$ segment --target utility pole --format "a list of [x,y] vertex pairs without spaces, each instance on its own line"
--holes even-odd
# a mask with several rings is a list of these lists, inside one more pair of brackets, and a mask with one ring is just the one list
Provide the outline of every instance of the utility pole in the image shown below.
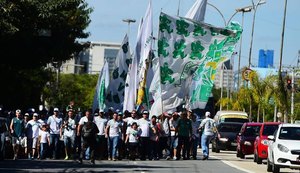
[[129,39],[130,29],[130,23],[134,23],[137,21],[134,19],[124,19],[121,21],[128,23],[128,33],[127,34]]
[[294,83],[295,79],[294,81],[294,66],[292,69],[292,79],[291,86],[292,84],[291,93],[291,123],[293,123],[294,119],[293,120],[294,112],[294,91],[295,93]]

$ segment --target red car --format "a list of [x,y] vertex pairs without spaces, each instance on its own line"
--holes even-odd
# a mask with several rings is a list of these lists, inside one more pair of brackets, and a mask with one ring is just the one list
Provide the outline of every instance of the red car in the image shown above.
[[244,123],[237,137],[237,157],[244,158],[245,158],[245,154],[246,155],[254,154],[254,142],[259,133],[262,123],[258,123],[250,122],[248,123]]
[[270,135],[273,135],[274,133],[278,128],[279,122],[266,122],[262,124],[259,134],[259,136],[257,136],[254,145],[254,162],[257,162],[257,164],[262,164],[262,160],[268,158],[268,141],[267,137]]

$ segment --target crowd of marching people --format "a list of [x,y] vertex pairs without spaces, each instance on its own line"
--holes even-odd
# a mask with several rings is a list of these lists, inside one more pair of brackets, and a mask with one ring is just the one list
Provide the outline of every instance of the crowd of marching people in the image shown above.
[[[192,111],[172,112],[164,113],[158,116],[153,115],[150,118],[148,110],[144,110],[139,114],[136,110],[123,112],[110,108],[105,112],[99,109],[95,111],[87,110],[82,113],[75,112],[71,104],[66,108],[64,116],[58,108],[54,108],[52,113],[48,115],[47,112],[33,112],[22,114],[21,110],[14,111],[14,117],[6,117],[6,121],[0,121],[1,147],[0,159],[9,158],[5,153],[8,149],[7,143],[11,144],[13,153],[12,159],[28,158],[32,160],[49,158],[56,159],[64,158],[66,160],[72,159],[77,160],[81,163],[86,159],[90,159],[91,164],[95,164],[95,159],[102,160],[111,160],[113,161],[125,159],[134,160],[157,160],[161,159],[172,160],[182,160],[197,159],[197,152],[201,139],[202,130],[207,134],[210,128],[214,126],[213,120],[211,124],[198,121],[197,116]],[[207,147],[209,140],[206,135],[202,135],[202,140],[203,155],[202,160],[208,159],[208,149]],[[209,117],[210,113],[208,111],[205,116]]]

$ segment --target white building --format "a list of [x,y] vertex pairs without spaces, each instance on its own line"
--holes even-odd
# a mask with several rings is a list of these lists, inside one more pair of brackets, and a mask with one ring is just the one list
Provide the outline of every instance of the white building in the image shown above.
[[112,71],[115,65],[115,60],[116,58],[121,45],[120,43],[96,42],[91,42],[90,46],[91,47],[87,49],[80,52],[78,56],[63,63],[61,67],[61,73],[68,73],[66,74],[74,73],[78,74],[79,73],[96,74],[100,72],[104,64],[104,59],[106,59],[109,64],[109,68],[112,73]]

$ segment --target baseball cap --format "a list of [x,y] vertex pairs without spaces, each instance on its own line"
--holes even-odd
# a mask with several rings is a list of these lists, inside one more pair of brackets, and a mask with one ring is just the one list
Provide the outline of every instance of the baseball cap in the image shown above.
[[99,112],[104,112],[104,110],[102,109],[100,109]]
[[21,113],[21,111],[22,110],[18,109],[17,108],[16,113]]
[[206,117],[210,116],[210,112],[207,111],[205,114]]
[[114,108],[112,107],[110,107],[109,110],[114,111]]
[[38,116],[38,114],[36,113],[34,113],[33,116]]
[[54,112],[59,112],[59,109],[58,108],[54,108]]
[[121,115],[122,117],[123,113],[121,111],[117,113],[119,114],[117,115]]
[[25,113],[24,116],[29,116],[29,113]]
[[149,113],[146,109],[145,111],[144,109],[143,114],[149,114]]

